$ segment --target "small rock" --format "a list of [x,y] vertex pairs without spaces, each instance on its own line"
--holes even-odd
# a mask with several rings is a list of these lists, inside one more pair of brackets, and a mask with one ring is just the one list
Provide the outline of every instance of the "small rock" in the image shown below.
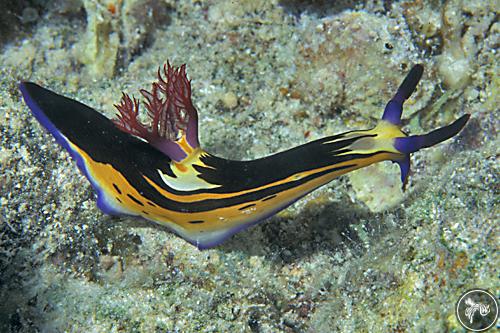
[[237,106],[238,104],[238,100],[236,95],[232,92],[226,92],[222,97],[222,101],[225,107],[231,109]]

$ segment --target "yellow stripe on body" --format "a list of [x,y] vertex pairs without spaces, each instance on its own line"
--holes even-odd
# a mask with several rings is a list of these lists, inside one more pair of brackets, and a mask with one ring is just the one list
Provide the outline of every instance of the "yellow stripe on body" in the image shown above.
[[[332,165],[301,172],[275,182],[247,190],[230,193],[204,193],[185,195],[177,195],[166,191],[146,176],[142,176],[155,190],[165,197],[180,204],[206,200],[222,200],[285,184],[320,172],[349,165],[353,166],[320,176],[298,186],[276,193],[272,199],[264,201],[260,200],[240,203],[236,205],[199,212],[185,212],[173,211],[162,207],[146,198],[118,171],[112,165],[94,161],[87,153],[70,143],[73,150],[79,154],[84,161],[88,173],[102,190],[108,201],[112,200],[114,204],[131,215],[138,215],[162,225],[166,225],[185,238],[195,240],[229,230],[238,226],[247,224],[265,217],[318,187],[345,173],[379,161],[394,158],[392,153],[383,153],[364,158],[359,158]],[[180,181],[185,174],[196,175],[193,165],[197,164],[205,166],[198,158],[205,152],[200,152],[197,158],[184,170],[177,168]],[[251,204],[256,205],[243,210],[242,208]],[[120,189],[121,194],[114,188],[113,183]],[[203,221],[203,223],[190,223],[190,221]],[[210,186],[214,184],[205,183]],[[172,169],[176,168],[175,163]]]
[[236,217],[242,214],[239,209],[249,204],[256,204],[255,210],[263,210],[268,211],[267,207],[274,208],[277,202],[282,202],[301,195],[299,193],[307,192],[330,181],[338,176],[373,163],[393,158],[393,154],[387,153],[383,153],[365,158],[359,158],[328,166],[311,170],[293,175],[281,180],[248,190],[229,193],[204,193],[188,195],[177,195],[169,192],[163,189],[150,179],[144,176],[147,182],[163,195],[174,201],[188,203],[207,200],[222,200],[242,195],[277,186],[309,176],[324,171],[349,165],[353,165],[352,167],[339,170],[317,178],[293,188],[277,193],[277,197],[267,201],[248,201],[229,207],[218,208],[209,212],[189,213],[190,216],[189,221],[196,215],[196,219],[203,219],[208,221],[231,220],[232,216]]
[[[191,151],[191,155],[189,155],[181,162],[172,161],[170,164],[172,171],[176,177],[172,177],[164,173],[160,170],[157,171],[160,177],[166,185],[175,190],[182,191],[193,191],[203,189],[210,189],[219,187],[222,185],[209,183],[198,177],[200,172],[196,171],[193,166],[195,165],[207,168],[213,168],[201,162],[201,158],[208,154],[199,148],[195,150]],[[149,181],[147,177],[144,178]]]
[[370,135],[377,135],[374,137],[364,137],[360,138],[347,147],[349,151],[337,154],[337,156],[341,156],[351,154],[372,154],[380,151],[384,151],[400,155],[402,154],[394,148],[394,139],[401,137],[406,137],[407,135],[401,131],[400,127],[383,120],[381,120],[374,129],[359,131],[353,131],[347,133],[338,139],[324,142],[323,144],[328,144],[343,140],[356,138],[358,137]]
[[[142,209],[148,206],[148,200],[142,197],[142,195],[127,181],[125,177],[110,164],[99,163],[95,161],[85,152],[68,140],[73,150],[81,156],[85,163],[85,167],[88,173],[101,189],[106,194],[108,201],[113,201],[115,205],[120,207],[132,215],[145,215],[141,213]],[[126,194],[131,195],[142,202],[144,206],[139,205]],[[114,188],[113,184],[117,185],[121,192],[121,194]]]
[[[356,141],[348,147],[350,151],[344,153],[336,154],[338,156],[353,154],[371,154],[382,151],[393,153],[398,155],[400,154],[393,146],[393,141],[395,137],[402,137],[406,136],[398,127],[385,121],[380,121],[376,127],[370,130],[350,132],[337,140],[329,141],[322,143],[325,144],[366,135],[376,134],[376,138],[362,138]],[[200,173],[192,167],[196,165],[206,168],[214,168],[202,162],[201,157],[209,154],[198,148],[192,155],[188,157],[180,163],[173,162],[171,165],[176,178],[166,175],[159,171],[161,177],[168,186],[179,191],[191,191],[201,189],[208,189],[220,187],[220,184],[211,184],[198,177]],[[144,176],[145,180],[159,192],[175,201],[188,203],[210,199],[223,199],[246,194],[294,181],[315,173],[353,163],[353,161],[345,161],[347,162],[310,170],[292,175],[283,179],[254,188],[237,192],[225,193],[201,193],[177,195],[162,188],[148,177]],[[379,161],[378,156],[376,161],[363,164],[363,166]],[[372,144],[371,148],[362,147],[366,144]],[[343,173],[350,171],[349,169]]]
[[[173,200],[186,203],[200,201],[210,199],[224,199],[251,193],[254,192],[295,181],[316,173],[343,166],[353,164],[353,161],[347,161],[345,162],[336,164],[310,170],[294,174],[280,180],[257,187],[246,190],[236,192],[224,193],[200,193],[179,195],[169,192],[161,187],[153,181],[147,177],[143,176],[146,181],[164,196],[168,197]],[[189,172],[193,173],[197,172],[191,168]],[[351,169],[347,169],[344,173],[349,171]],[[187,179],[191,179],[190,175]],[[182,179],[178,180],[182,182]]]

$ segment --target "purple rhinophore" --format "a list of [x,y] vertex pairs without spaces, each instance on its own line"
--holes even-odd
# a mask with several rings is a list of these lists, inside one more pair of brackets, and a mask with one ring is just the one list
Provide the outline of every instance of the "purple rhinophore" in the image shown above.
[[388,102],[386,106],[383,114],[382,119],[391,123],[399,126],[401,123],[401,117],[403,109],[403,103],[408,99],[415,89],[422,76],[423,70],[423,66],[418,64],[413,67],[399,87],[397,92],[392,99]]
[[386,105],[382,119],[394,125],[400,125],[401,121],[401,117],[403,109],[403,105],[402,102],[397,101],[393,99],[392,99]]
[[403,81],[398,89],[395,99],[400,99],[402,103],[409,98],[416,88],[422,76],[423,72],[423,65],[418,64],[412,67],[412,68]]
[[397,150],[403,154],[409,154],[417,151],[421,149],[433,146],[450,138],[454,136],[460,132],[467,122],[470,116],[471,115],[467,114],[456,120],[451,124],[437,129],[423,135],[417,135],[413,136],[403,137],[396,138],[394,142],[394,146]]
[[422,148],[425,141],[425,137],[424,136],[416,135],[417,136],[401,137],[395,138],[394,143],[394,147],[400,152],[404,154],[409,154],[417,151]]

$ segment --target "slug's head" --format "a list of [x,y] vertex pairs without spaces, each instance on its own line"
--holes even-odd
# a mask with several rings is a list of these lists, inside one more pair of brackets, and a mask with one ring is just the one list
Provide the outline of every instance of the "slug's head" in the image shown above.
[[150,123],[143,124],[139,119],[139,102],[136,98],[132,98],[127,94],[123,93],[120,104],[115,105],[118,111],[117,119],[112,120],[120,130],[140,138],[146,141],[176,161],[182,161],[199,147],[198,134],[198,117],[197,112],[191,101],[191,85],[185,72],[186,64],[178,68],[174,68],[168,63],[158,69],[158,80],[152,83],[152,87],[150,91],[143,89],[140,92],[145,99],[144,103]]
[[[401,154],[400,158],[393,161],[399,164],[401,171],[401,179],[403,183],[403,188],[406,183],[410,169],[410,154],[424,148],[430,147],[448,139],[458,134],[468,121],[470,115],[466,114],[447,126],[442,127],[423,135],[406,136],[406,135],[395,137],[393,143],[393,147],[397,152]],[[382,121],[400,129],[401,125],[401,119],[403,108],[403,104],[410,96],[416,88],[423,74],[423,66],[419,64],[413,67],[401,84],[393,98],[387,103],[382,117]]]

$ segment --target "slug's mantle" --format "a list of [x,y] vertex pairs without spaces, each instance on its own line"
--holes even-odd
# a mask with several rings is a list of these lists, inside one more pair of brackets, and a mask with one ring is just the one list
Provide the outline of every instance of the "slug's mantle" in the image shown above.
[[146,125],[139,121],[139,101],[124,94],[120,104],[115,105],[119,111],[118,118],[113,122],[93,109],[72,99],[62,96],[31,82],[21,82],[20,89],[26,103],[36,118],[71,155],[97,192],[97,205],[107,214],[139,216],[170,228],[173,232],[201,249],[215,246],[234,234],[280,211],[310,192],[343,174],[388,159],[400,165],[402,183],[406,183],[410,168],[410,154],[453,137],[464,127],[469,118],[467,113],[451,124],[424,135],[409,136],[401,131],[401,117],[404,103],[415,89],[423,73],[422,65],[414,66],[386,107],[381,120],[376,127],[366,130],[356,130],[323,138],[267,157],[251,161],[237,161],[220,158],[205,151],[199,146],[197,112],[191,101],[191,85],[186,76],[185,65],[175,69],[168,64],[158,70],[158,80],[152,84],[151,91],[141,90],[150,123]]

